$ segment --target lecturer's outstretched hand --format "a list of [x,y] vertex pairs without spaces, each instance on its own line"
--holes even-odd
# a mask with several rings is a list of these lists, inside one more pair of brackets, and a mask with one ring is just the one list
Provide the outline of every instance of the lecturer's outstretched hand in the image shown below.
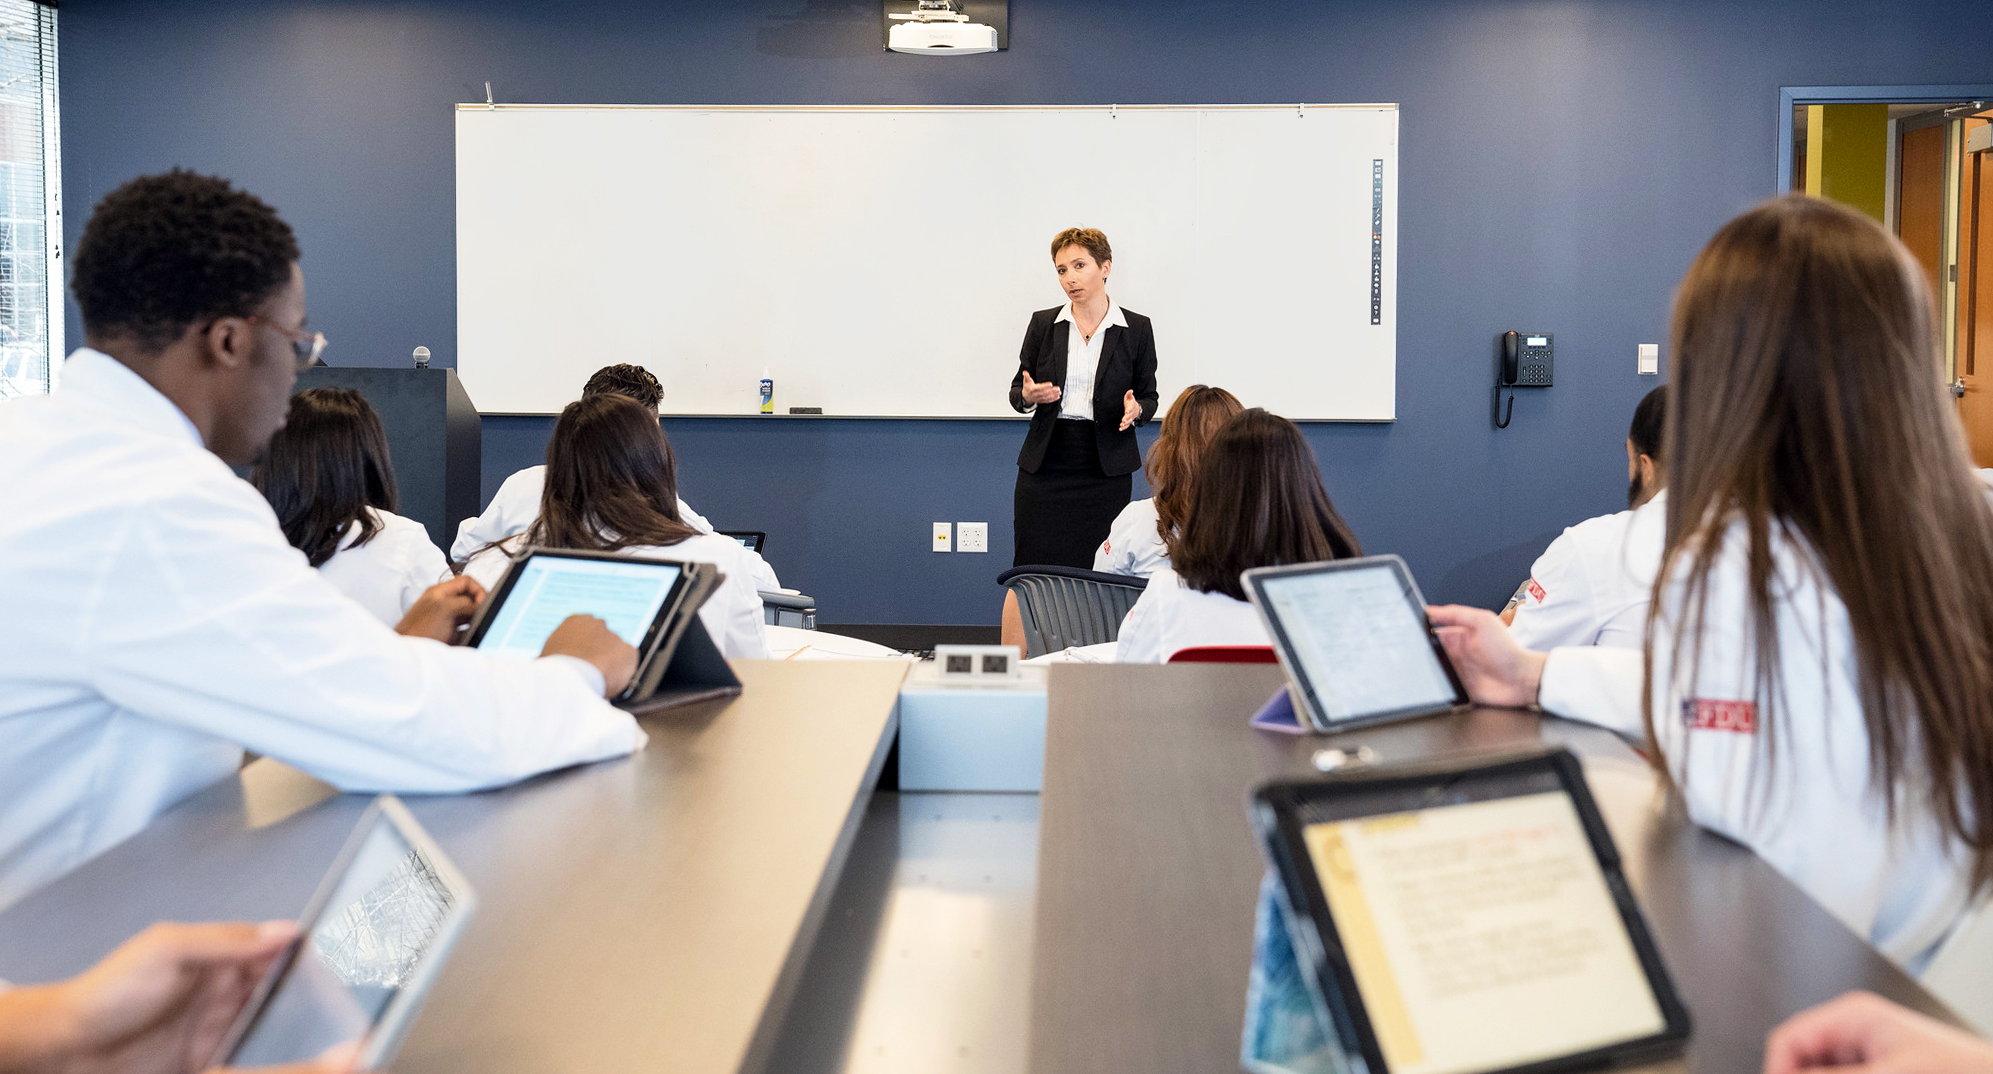
[[1119,426],[1119,430],[1126,431],[1141,417],[1141,404],[1137,401],[1132,389],[1124,394],[1124,414]]
[[1061,388],[1055,384],[1035,381],[1028,371],[1023,371],[1022,396],[1025,402],[1032,404],[1046,404],[1056,402],[1061,398]]

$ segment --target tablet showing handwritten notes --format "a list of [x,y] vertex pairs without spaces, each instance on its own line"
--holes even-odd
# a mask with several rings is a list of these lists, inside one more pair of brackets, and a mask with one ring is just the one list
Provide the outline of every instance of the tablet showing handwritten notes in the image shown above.
[[1337,1020],[1358,1031],[1360,1051],[1375,1053],[1389,1074],[1487,1074],[1583,1057],[1595,1060],[1625,1047],[1685,1036],[1686,1019],[1618,869],[1616,853],[1596,818],[1575,761],[1561,751],[1508,760],[1492,771],[1454,769],[1264,788],[1258,796],[1291,902],[1313,912],[1294,916],[1315,932],[1296,950],[1322,949],[1322,997],[1348,997]]

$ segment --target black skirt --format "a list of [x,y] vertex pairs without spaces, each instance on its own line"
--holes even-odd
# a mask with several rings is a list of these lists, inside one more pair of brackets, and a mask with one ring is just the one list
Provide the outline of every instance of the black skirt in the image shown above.
[[1019,469],[1014,495],[1014,566],[1053,564],[1091,570],[1098,546],[1107,538],[1114,518],[1131,501],[1132,474],[1107,476],[1100,465],[1093,421],[1056,419],[1044,461],[1036,474]]

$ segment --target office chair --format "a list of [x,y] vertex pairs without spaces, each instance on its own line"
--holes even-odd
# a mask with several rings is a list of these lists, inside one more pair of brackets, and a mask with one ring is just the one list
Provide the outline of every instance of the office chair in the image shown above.
[[1146,586],[1145,578],[1058,566],[1027,565],[1010,569],[999,576],[997,582],[1016,593],[1026,639],[1026,659],[1070,648],[1117,640],[1120,623]]

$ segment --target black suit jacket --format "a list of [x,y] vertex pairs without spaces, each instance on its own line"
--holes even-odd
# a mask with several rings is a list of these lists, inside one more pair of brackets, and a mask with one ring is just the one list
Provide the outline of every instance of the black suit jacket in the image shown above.
[[[1123,308],[1128,327],[1107,326],[1093,383],[1092,422],[1101,467],[1109,477],[1132,473],[1141,467],[1140,451],[1133,428],[1121,430],[1124,394],[1132,390],[1142,409],[1135,426],[1148,423],[1157,411],[1156,358],[1151,319]],[[1023,376],[1028,371],[1034,380],[1065,386],[1071,322],[1055,320],[1063,306],[1034,312],[1027,328],[1020,353],[1020,367],[1011,384],[1009,403],[1020,413],[1031,409],[1023,398]],[[1038,406],[1017,462],[1021,469],[1035,474],[1043,462],[1062,401]]]

